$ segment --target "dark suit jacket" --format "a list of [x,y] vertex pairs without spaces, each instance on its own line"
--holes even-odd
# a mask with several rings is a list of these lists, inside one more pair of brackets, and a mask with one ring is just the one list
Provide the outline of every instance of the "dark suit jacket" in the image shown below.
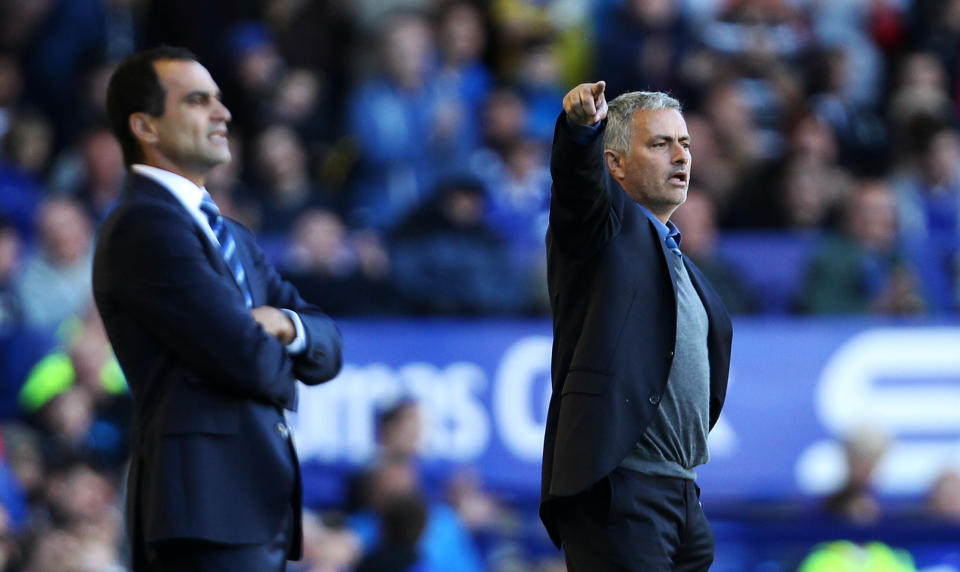
[[[546,426],[542,473],[541,516],[554,542],[560,544],[552,512],[556,498],[577,494],[612,472],[640,438],[658,407],[670,370],[676,342],[676,279],[666,260],[667,250],[653,224],[609,174],[602,159],[604,122],[590,144],[582,145],[573,140],[563,114],[556,126],[551,166],[553,181],[549,228],[547,233],[548,285],[553,316],[552,392]],[[682,257],[693,284],[705,306],[709,322],[707,343],[710,363],[710,428],[715,424],[725,398],[732,335],[731,322],[723,304],[687,256]]]
[[254,306],[267,305],[294,310],[301,317],[308,342],[304,353],[291,357],[281,342],[266,333],[254,320],[217,247],[212,244],[188,212],[170,192],[151,179],[131,173],[125,193],[99,231],[93,271],[94,296],[112,345],[130,386],[134,402],[131,463],[127,497],[127,522],[136,558],[146,543],[173,538],[203,539],[223,543],[268,543],[276,537],[291,506],[296,523],[290,558],[299,558],[301,547],[300,511],[301,493],[299,465],[284,423],[283,408],[294,408],[296,379],[312,385],[334,378],[341,365],[341,339],[337,327],[318,308],[303,301],[292,286],[283,281],[267,261],[247,229],[228,219],[251,290]]

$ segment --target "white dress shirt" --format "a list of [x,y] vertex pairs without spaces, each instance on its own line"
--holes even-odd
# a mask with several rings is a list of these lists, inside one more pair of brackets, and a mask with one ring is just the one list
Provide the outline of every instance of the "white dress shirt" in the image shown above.
[[[206,190],[180,175],[160,168],[142,164],[135,164],[130,167],[132,171],[151,179],[170,192],[183,206],[192,217],[218,251],[221,246],[209,224],[207,217],[200,208]],[[306,346],[305,334],[301,319],[297,313],[289,309],[281,308],[291,319],[295,325],[296,335],[293,341],[285,347],[290,354],[298,354],[305,350]]]

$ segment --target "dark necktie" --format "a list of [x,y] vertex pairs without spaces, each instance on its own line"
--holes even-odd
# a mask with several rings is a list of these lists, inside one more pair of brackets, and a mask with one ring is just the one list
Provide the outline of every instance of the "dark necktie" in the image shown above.
[[244,269],[237,253],[237,245],[212,197],[205,191],[200,207],[201,211],[206,215],[208,223],[219,243],[221,253],[236,282],[244,296],[247,307],[252,309],[252,298]]

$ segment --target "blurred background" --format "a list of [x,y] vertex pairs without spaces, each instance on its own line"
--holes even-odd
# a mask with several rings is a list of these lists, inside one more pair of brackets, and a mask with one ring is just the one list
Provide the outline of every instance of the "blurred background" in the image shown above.
[[608,98],[637,89],[668,91],[683,102],[695,160],[689,199],[675,214],[685,252],[701,267],[735,316],[731,386],[723,416],[710,437],[712,462],[698,471],[703,505],[718,538],[715,571],[960,570],[960,130],[960,0],[0,0],[0,571],[124,571],[121,504],[129,422],[128,391],[91,301],[90,264],[96,229],[122,190],[125,169],[104,117],[105,84],[118,61],[138,49],[164,43],[190,47],[211,71],[232,113],[233,163],[218,169],[206,184],[224,212],[255,229],[268,257],[303,294],[337,319],[344,333],[346,365],[337,381],[303,391],[294,423],[305,480],[306,554],[292,571],[401,570],[398,562],[418,560],[424,570],[561,571],[565,567],[536,518],[543,427],[549,390],[550,327],[544,269],[551,137],[563,94],[576,83],[606,79]]

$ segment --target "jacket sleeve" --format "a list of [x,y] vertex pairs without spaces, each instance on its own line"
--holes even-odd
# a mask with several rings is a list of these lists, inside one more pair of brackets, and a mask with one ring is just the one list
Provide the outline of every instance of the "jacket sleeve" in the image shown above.
[[132,317],[178,360],[206,382],[223,391],[283,407],[292,407],[295,401],[296,373],[293,360],[279,341],[265,332],[254,320],[239,291],[214,270],[209,261],[200,236],[191,221],[175,210],[162,205],[150,204],[131,209],[115,226],[106,245],[111,296],[115,303]]
[[342,340],[340,332],[333,320],[324,314],[320,308],[303,300],[294,286],[282,278],[272,265],[267,261],[262,251],[257,245],[250,230],[240,227],[235,227],[238,231],[246,234],[257,271],[265,278],[269,305],[294,311],[300,316],[306,336],[306,346],[303,352],[291,356],[295,375],[302,382],[309,385],[315,385],[329,380],[336,376],[342,365]]
[[551,192],[550,225],[555,242],[566,251],[594,251],[603,246],[617,230],[619,221],[614,211],[609,186],[610,182],[603,159],[603,136],[606,126],[606,119],[601,123],[596,133],[586,141],[578,141],[573,135],[563,112],[556,123],[551,160],[551,173],[553,181]]

